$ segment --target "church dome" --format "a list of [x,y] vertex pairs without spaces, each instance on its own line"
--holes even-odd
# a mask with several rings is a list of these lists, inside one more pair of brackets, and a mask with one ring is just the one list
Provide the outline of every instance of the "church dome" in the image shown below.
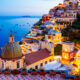
[[20,47],[19,44],[18,45],[15,41],[14,43],[14,35],[10,34],[9,37],[9,41],[2,49],[1,54],[1,58],[6,59],[12,59],[21,58],[22,56],[22,52]]
[[15,43],[17,42],[10,43],[8,42],[2,49],[1,58],[6,59],[13,59],[22,57],[22,54],[21,49],[19,45],[20,44]]

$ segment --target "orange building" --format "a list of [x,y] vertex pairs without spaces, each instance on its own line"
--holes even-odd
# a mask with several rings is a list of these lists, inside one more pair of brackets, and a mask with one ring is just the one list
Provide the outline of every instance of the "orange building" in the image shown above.
[[62,45],[62,60],[61,60],[63,64],[68,64],[72,61],[74,60],[74,53],[75,55],[74,48],[74,43],[69,41],[66,41],[62,43],[63,47]]

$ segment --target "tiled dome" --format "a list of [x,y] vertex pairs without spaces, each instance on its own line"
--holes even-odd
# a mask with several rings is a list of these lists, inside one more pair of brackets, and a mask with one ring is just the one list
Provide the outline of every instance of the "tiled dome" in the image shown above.
[[8,42],[2,49],[1,58],[6,59],[11,59],[20,58],[22,55],[21,49],[19,45],[20,44],[15,43],[17,42],[10,43]]

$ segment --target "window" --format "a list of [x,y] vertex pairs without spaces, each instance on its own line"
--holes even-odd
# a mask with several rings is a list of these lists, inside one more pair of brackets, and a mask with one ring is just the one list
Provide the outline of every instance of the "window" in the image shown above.
[[20,68],[20,62],[18,60],[17,64],[17,68]]
[[53,60],[50,59],[49,61],[51,62]]
[[40,66],[43,66],[43,63],[41,63]]
[[35,69],[38,69],[38,66],[36,64]]
[[51,39],[51,36],[49,34],[48,39]]
[[32,68],[29,69],[32,70]]
[[47,61],[45,61],[45,64],[47,64]]
[[2,68],[4,68],[4,62],[2,60]]

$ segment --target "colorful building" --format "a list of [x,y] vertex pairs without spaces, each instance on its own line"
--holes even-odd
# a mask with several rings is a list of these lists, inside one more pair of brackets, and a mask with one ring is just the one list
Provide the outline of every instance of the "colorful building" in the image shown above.
[[45,35],[45,41],[54,43],[55,44],[61,43],[61,37],[62,39],[61,34],[61,33],[56,30],[51,29],[48,33],[48,34]]
[[39,69],[44,65],[52,61],[53,61],[54,56],[54,52],[52,53],[46,49],[43,49],[39,50],[39,51],[28,54],[25,56],[25,65],[27,69]]
[[[42,67],[44,65],[52,61],[53,61],[54,53],[55,52],[51,52],[47,49],[43,49],[33,52],[32,52],[28,54],[23,55],[25,54],[23,53],[22,52],[21,48],[18,43],[14,42],[14,37],[11,33],[9,37],[9,42],[2,48],[2,52],[0,56],[0,68],[3,69],[9,68],[10,69],[20,69],[24,67],[26,67],[28,69],[32,69],[33,68],[38,69]],[[35,48],[34,45],[33,48]]]
[[63,64],[69,64],[72,60],[73,62],[75,54],[74,47],[74,43],[69,41],[66,41],[62,43],[62,60],[61,60]]
[[9,42],[2,48],[2,52],[0,56],[0,68],[3,69],[7,68],[12,69],[18,69],[23,67],[23,57],[24,59],[22,52],[21,53],[21,49],[19,45],[19,43],[18,45],[15,41],[14,43],[14,37],[11,33],[9,37]]

